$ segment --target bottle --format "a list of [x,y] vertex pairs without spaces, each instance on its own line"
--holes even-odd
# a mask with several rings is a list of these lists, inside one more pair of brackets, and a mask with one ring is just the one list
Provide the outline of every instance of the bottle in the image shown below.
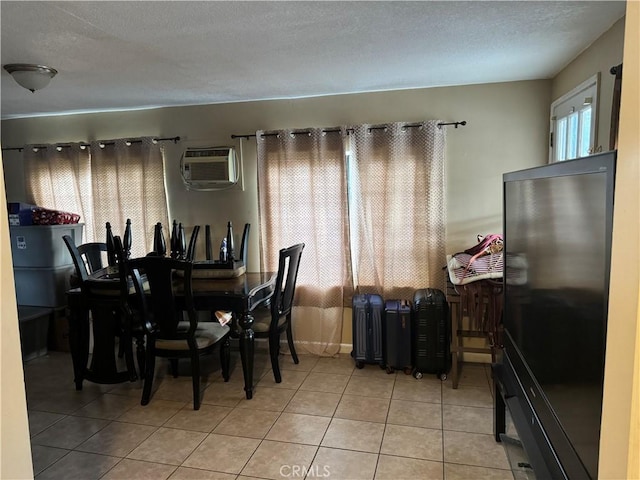
[[234,261],[234,253],[235,255],[234,247],[233,230],[232,223],[233,222],[229,221],[227,227],[226,245],[227,247],[227,261],[231,263]]
[[226,263],[228,258],[227,239],[226,237],[222,239],[222,240],[220,248],[220,262]]

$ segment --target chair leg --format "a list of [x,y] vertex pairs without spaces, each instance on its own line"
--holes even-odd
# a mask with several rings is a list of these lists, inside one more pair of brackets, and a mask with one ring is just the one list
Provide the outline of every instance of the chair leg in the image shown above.
[[170,366],[171,372],[173,377],[176,378],[179,376],[178,373],[178,360],[177,358],[173,358],[169,360],[170,362]]
[[141,405],[146,405],[149,403],[155,371],[155,356],[153,352],[153,345],[147,345],[147,357],[145,363],[145,369],[143,391]]
[[269,335],[269,349],[272,367],[276,384],[277,383],[281,383],[281,375],[279,367],[279,343],[280,339],[279,334]]
[[221,344],[220,351],[220,360],[223,378],[225,382],[228,382],[230,378],[230,340],[228,335]]
[[146,355],[144,343],[144,336],[139,334],[136,338],[136,355],[138,364],[138,368],[140,373],[140,378],[144,380],[145,374],[145,357]]
[[287,340],[290,352],[292,356],[294,363],[298,365],[299,361],[295,348],[293,339],[291,323],[291,319],[289,318],[289,322],[287,326],[286,332]]
[[193,406],[194,410],[199,410],[201,401],[200,396],[200,358],[199,353],[197,349],[193,349],[191,353],[191,367],[192,373],[193,395]]

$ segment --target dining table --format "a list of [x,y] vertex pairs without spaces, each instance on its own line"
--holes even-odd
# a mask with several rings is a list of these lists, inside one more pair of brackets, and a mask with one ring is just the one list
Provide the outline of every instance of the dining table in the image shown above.
[[[118,369],[116,358],[116,339],[122,324],[121,313],[120,277],[113,267],[106,267],[92,273],[84,286],[67,290],[67,300],[69,312],[69,344],[73,365],[76,390],[82,390],[83,380],[104,384],[111,384],[136,380],[135,372],[130,367],[123,371]],[[222,310],[233,313],[230,325],[233,337],[238,338],[242,365],[246,399],[253,397],[254,340],[252,309],[267,302],[272,295],[275,287],[276,272],[246,272],[231,278],[221,278],[202,275],[203,271],[194,269],[192,283],[193,297],[196,310],[211,312]],[[89,353],[92,338],[93,346],[89,365]],[[181,293],[176,291],[178,301]]]

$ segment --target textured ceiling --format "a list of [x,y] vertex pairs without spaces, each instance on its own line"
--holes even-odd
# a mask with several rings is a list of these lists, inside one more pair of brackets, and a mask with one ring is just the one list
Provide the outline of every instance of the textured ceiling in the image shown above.
[[2,69],[1,110],[2,119],[29,116],[303,97],[361,92],[551,78],[625,14],[625,2],[611,1],[474,2],[398,1],[372,2],[352,1],[276,2],[100,1],[40,2],[0,1],[1,33],[1,63],[31,63],[49,65],[60,72],[45,89],[32,93],[17,85],[7,72]]

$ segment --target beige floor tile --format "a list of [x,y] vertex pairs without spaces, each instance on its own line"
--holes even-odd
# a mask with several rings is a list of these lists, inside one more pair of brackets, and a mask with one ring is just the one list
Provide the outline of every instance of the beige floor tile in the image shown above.
[[98,398],[75,412],[74,415],[95,418],[100,418],[113,420],[119,417],[139,403],[138,399],[131,397],[106,393]]
[[387,421],[388,424],[403,425],[437,429],[442,429],[442,407],[440,404],[399,400],[391,400]]
[[175,402],[158,399],[152,397],[148,405],[143,406],[138,404],[116,419],[122,422],[134,423],[157,426],[161,426],[177,413],[180,410],[188,404],[185,402]]
[[31,444],[70,449],[75,448],[94,434],[102,429],[109,423],[107,420],[69,416],[67,416],[31,439]]
[[348,356],[341,355],[336,357],[323,357],[319,358],[316,364],[312,369],[311,372],[316,373],[324,373],[344,375],[351,375],[355,367],[354,361]]
[[261,439],[264,438],[280,414],[279,412],[273,412],[269,411],[244,409],[236,408],[225,417],[216,427],[212,432],[221,435],[231,435],[245,437],[257,438]]
[[341,480],[373,480],[378,456],[377,454],[355,451],[351,451],[324,447],[320,447],[312,464],[309,478],[323,478]]
[[385,423],[389,408],[390,400],[385,398],[366,397],[355,395],[343,395],[337,408],[334,416],[338,418],[363,421]]
[[236,475],[232,474],[218,472],[184,467],[179,467],[169,478],[169,480],[236,480]]
[[395,380],[394,376],[382,378],[375,378],[359,376],[352,376],[344,392],[345,394],[365,396],[384,398],[390,398],[394,387]]
[[[159,384],[152,396],[153,399],[159,399],[180,402],[188,402],[193,403],[193,392],[192,379],[187,377],[181,377],[177,378],[169,377],[165,377]],[[200,387],[201,393],[210,385],[211,381],[203,381],[202,378]]]
[[331,419],[327,417],[287,413],[283,413],[274,424],[265,438],[269,440],[314,445],[319,445],[326,431]]
[[45,469],[70,452],[69,450],[37,445],[31,445],[32,464],[33,468],[33,474],[37,475]]
[[174,465],[180,465],[195,449],[206,437],[206,433],[166,428],[160,428],[150,436],[131,452],[127,456],[127,458],[137,460]]
[[383,454],[429,460],[439,462],[443,462],[443,451],[442,430],[430,429],[409,426],[387,425],[385,431],[380,453]]
[[281,370],[288,370],[311,371],[317,364],[319,357],[307,354],[301,354],[298,347],[296,347],[297,355],[298,353],[299,363],[297,364],[293,363],[292,357],[287,356],[281,361],[280,366]]
[[298,389],[310,372],[293,370],[281,371],[281,383],[276,383],[272,371],[270,370],[259,380],[255,388],[256,393],[260,387],[273,388]]
[[180,410],[163,425],[165,427],[209,433],[233,410],[233,408],[213,405],[202,404],[199,410],[193,410],[191,405],[186,406]]
[[45,470],[38,475],[38,479],[49,480],[59,479],[72,480],[98,480],[122,459],[120,458],[81,452],[72,451]]
[[[385,455],[380,455],[374,480],[443,480],[443,463],[432,461]],[[469,477],[469,480],[474,477]]]
[[119,457],[125,457],[152,434],[156,431],[158,427],[153,426],[116,422],[112,422],[76,448],[77,450],[82,451]]
[[47,428],[66,417],[62,414],[53,413],[30,410],[28,412],[28,419],[30,436],[33,437]]
[[101,477],[101,480],[121,480],[125,479],[130,480],[166,480],[176,470],[175,466],[171,465],[147,462],[128,459],[124,459],[108,472],[105,476]]
[[493,399],[489,388],[476,387],[463,385],[459,385],[458,389],[454,389],[447,387],[443,387],[442,398],[443,404],[477,407],[493,408]]
[[483,434],[448,431],[444,431],[444,461],[448,463],[464,464],[499,469],[510,469],[504,448],[500,443],[495,442],[493,436]]
[[335,411],[341,396],[340,394],[321,392],[298,391],[291,400],[284,411],[291,413],[298,413],[311,415],[332,416]]
[[471,479],[478,480],[513,480],[514,476],[510,470],[503,470],[465,465],[446,463],[444,464],[445,480],[467,480]]
[[34,410],[52,412],[50,413],[70,414],[90,403],[99,397],[101,393],[97,391],[84,390],[79,392],[74,389],[73,384],[68,384],[65,388],[60,390],[54,389],[49,389],[37,398],[33,398],[27,395],[28,404],[28,408]]
[[333,374],[312,372],[307,377],[300,387],[300,390],[314,391],[336,393],[343,393],[346,387],[348,382],[351,377],[348,375]]
[[[459,368],[458,377],[458,385],[469,386],[486,387],[490,386],[488,372],[488,365],[476,363],[461,363]],[[449,374],[447,381],[445,383],[450,386],[452,383],[452,378]]]
[[181,466],[199,469],[213,470],[226,473],[239,474],[260,443],[260,440],[251,438],[222,435],[218,435],[214,433],[208,436],[185,461]]
[[[381,378],[385,378],[393,376],[395,379],[395,375],[391,375],[387,373],[385,368],[381,368],[378,364],[366,364],[361,368],[354,368],[352,374],[353,376]],[[354,367],[356,363],[352,360]]]
[[442,401],[442,382],[439,380],[428,380],[424,379],[409,381],[396,381],[394,387],[392,397],[395,400],[400,400],[415,401],[440,404]]
[[317,446],[303,445],[292,443],[287,443],[265,440],[260,445],[242,471],[242,475],[270,479],[279,480],[283,478],[295,477],[295,472],[299,471],[302,472],[303,468],[308,469],[312,461],[317,450]]
[[339,448],[349,450],[354,450],[373,453],[379,453],[385,426],[381,423],[367,422],[334,418],[331,422],[323,439],[321,445],[324,447]]
[[461,431],[475,433],[492,434],[493,430],[493,410],[488,408],[460,406],[456,405],[443,405],[442,411],[443,413],[443,426],[444,430],[448,430]]
[[246,397],[242,398],[237,405],[238,408],[245,408],[255,410],[263,410],[279,412],[283,411],[297,390],[293,389],[277,388],[265,387],[260,387],[254,391],[253,396],[251,400],[247,400]]
[[214,382],[204,390],[202,397],[202,404],[211,404],[223,406],[234,407],[242,400],[246,398],[244,390],[244,382],[240,381],[236,381],[232,382]]

